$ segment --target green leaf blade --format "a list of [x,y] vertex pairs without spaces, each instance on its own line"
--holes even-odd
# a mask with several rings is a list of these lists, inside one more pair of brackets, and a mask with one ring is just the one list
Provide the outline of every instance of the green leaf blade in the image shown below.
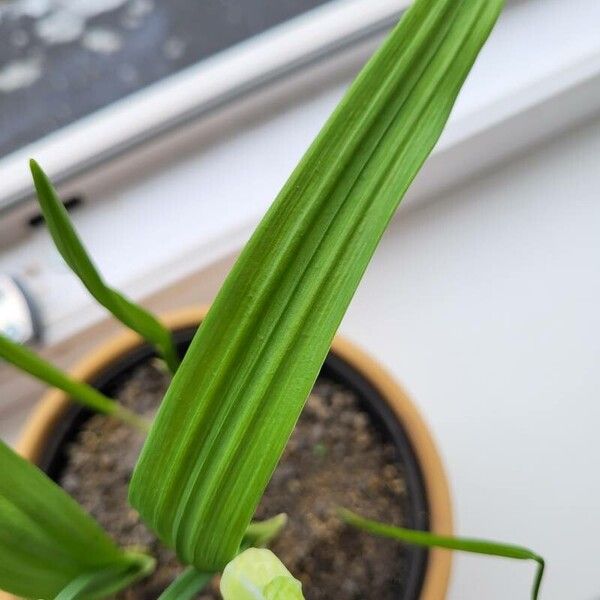
[[214,576],[214,573],[203,573],[198,571],[192,567],[189,567],[160,595],[159,600],[192,600],[197,597],[198,593],[209,583]]
[[204,570],[218,570],[232,558],[281,454],[328,351],[332,339],[368,263],[398,203],[440,135],[462,83],[503,6],[500,0],[417,0],[350,89],[277,198],[239,258],[195,338],[167,394],[135,471],[129,495],[133,504],[167,544],[174,547],[182,560]]
[[109,597],[125,588],[151,573],[154,568],[154,560],[147,556],[131,554],[132,560],[131,564],[102,568],[79,576],[70,583],[56,596],[55,600],[101,600]]
[[83,511],[75,501],[38,469],[20,457],[0,441],[0,558],[0,589],[24,597],[53,599],[80,577],[108,569],[136,573],[148,568],[150,558],[139,554],[133,555],[120,550],[93,519]]
[[392,539],[414,545],[447,549],[490,556],[494,556],[519,560],[530,560],[537,563],[537,569],[532,592],[532,599],[537,600],[545,567],[545,560],[536,553],[524,547],[515,545],[486,540],[439,535],[428,532],[397,527],[365,518],[346,509],[340,509],[339,514],[343,521],[356,528],[371,534]]
[[261,521],[251,522],[247,528],[241,544],[241,549],[246,549],[252,547],[262,547],[266,546],[274,539],[279,536],[281,532],[287,524],[288,519],[286,513],[281,513],[267,520]]
[[179,360],[170,332],[153,315],[106,284],[84,247],[71,222],[67,211],[58,196],[51,182],[37,162],[32,159],[30,165],[38,200],[48,228],[56,247],[67,264],[95,299],[125,325],[153,344],[173,372],[178,368]]
[[75,401],[93,410],[104,414],[111,415],[145,432],[149,430],[149,423],[144,419],[106,396],[91,386],[83,382],[77,381],[21,344],[14,342],[0,333],[0,357],[19,369],[48,384],[65,392]]

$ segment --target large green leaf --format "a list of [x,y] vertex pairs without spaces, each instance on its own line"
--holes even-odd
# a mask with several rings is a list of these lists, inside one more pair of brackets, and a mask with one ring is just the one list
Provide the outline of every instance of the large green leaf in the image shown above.
[[355,81],[282,190],[237,261],[198,332],[162,404],[135,471],[130,490],[131,501],[145,519],[185,562],[207,571],[220,570],[238,550],[243,535],[282,452],[329,349],[330,343],[371,257],[402,196],[440,136],[462,84],[500,12],[502,0],[417,0]]
[[[58,250],[67,264],[78,277],[94,298],[124,324],[154,345],[174,373],[177,368],[179,361],[170,332],[153,315],[106,284],[84,247],[71,222],[67,211],[57,195],[49,179],[37,163],[31,159],[30,164],[39,203],[49,231]],[[125,255],[122,260],[128,260]]]
[[[105,589],[117,589],[131,581],[148,573],[153,567],[153,560],[148,556],[119,549],[92,518],[65,492],[37,468],[20,457],[0,441],[0,589],[28,598],[53,599],[66,589],[63,598],[101,598],[106,596],[96,593],[100,580]],[[96,584],[96,592],[77,596],[76,591],[92,584]]]
[[96,411],[113,416],[146,432],[150,424],[144,419],[101,393],[86,383],[78,381],[46,361],[26,347],[16,343],[0,333],[0,357],[10,363],[40,380],[67,393],[75,401]]
[[345,509],[340,509],[340,517],[349,524],[370,534],[389,538],[409,544],[427,547],[440,548],[478,554],[521,560],[529,560],[538,563],[532,591],[532,600],[537,600],[539,593],[545,567],[545,560],[536,553],[526,548],[520,546],[487,540],[437,535],[429,532],[397,527],[365,518]]

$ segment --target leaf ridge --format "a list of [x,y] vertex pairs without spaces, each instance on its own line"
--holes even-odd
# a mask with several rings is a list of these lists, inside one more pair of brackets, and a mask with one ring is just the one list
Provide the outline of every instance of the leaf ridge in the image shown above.
[[[135,471],[130,490],[131,501],[164,539],[175,547],[180,557],[202,570],[218,570],[233,556],[325,357],[330,342],[372,254],[404,192],[438,138],[460,88],[503,3],[499,0],[417,0],[390,38],[363,71],[283,189],[238,260],[192,344],[166,396]],[[155,481],[167,473],[164,480],[150,491],[143,481]]]

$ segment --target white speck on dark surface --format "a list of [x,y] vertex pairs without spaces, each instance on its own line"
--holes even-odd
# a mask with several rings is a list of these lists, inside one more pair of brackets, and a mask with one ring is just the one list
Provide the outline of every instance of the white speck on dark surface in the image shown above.
[[132,0],[128,5],[127,10],[127,14],[131,17],[140,18],[145,16],[153,10],[154,6],[154,2],[151,0]]
[[58,0],[53,1],[63,7],[70,12],[77,14],[87,19],[109,11],[114,11],[127,3],[127,0]]
[[107,54],[113,53],[119,50],[123,44],[119,34],[112,30],[104,28],[89,28],[86,32],[82,39],[83,46],[89,50],[96,52]]
[[124,15],[121,20],[121,25],[125,28],[130,30],[135,29],[143,25],[145,19],[154,10],[154,3],[150,0],[132,0],[128,4]]
[[231,47],[280,23],[334,0],[0,0],[0,158],[137,91]]
[[121,17],[120,24],[124,29],[133,30],[140,27],[143,23],[143,19],[138,17],[133,16],[128,14],[126,14]]
[[52,12],[47,16],[37,22],[35,26],[35,31],[40,39],[41,39],[47,44],[64,44],[76,40],[83,34],[85,26],[85,21],[80,15],[66,10],[58,10]]
[[164,47],[164,53],[167,58],[171,60],[175,60],[181,58],[185,51],[185,43],[181,39],[175,38],[170,38],[165,42]]
[[34,56],[35,57],[26,58],[22,60],[16,60],[0,68],[0,93],[8,93],[26,87],[30,86],[41,76],[42,68],[42,61],[40,57]]
[[23,16],[33,18],[38,18],[46,14],[50,10],[51,0],[21,0],[19,1],[10,1],[0,5],[0,17],[3,13],[18,17]]

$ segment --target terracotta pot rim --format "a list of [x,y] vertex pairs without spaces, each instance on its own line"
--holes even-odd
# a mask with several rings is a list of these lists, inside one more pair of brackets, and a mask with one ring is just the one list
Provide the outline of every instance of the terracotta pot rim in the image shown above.
[[[450,535],[453,531],[451,504],[449,489],[442,462],[432,437],[417,409],[404,390],[380,365],[349,341],[341,336],[336,336],[332,344],[332,352],[350,365],[371,383],[388,403],[395,416],[402,424],[421,470],[429,511],[430,530],[436,533]],[[18,453],[33,462],[38,462],[49,438],[60,420],[71,405],[68,395],[60,390],[51,390],[44,394],[27,421],[17,446]],[[90,353],[69,372],[75,377],[87,381],[92,380],[109,366],[118,362],[143,342],[138,335],[130,331],[124,331]],[[442,600],[446,595],[450,575],[451,555],[448,551],[433,549],[429,553],[420,600]],[[208,307],[179,310],[165,315],[160,320],[172,330],[184,329],[193,326],[203,319]]]

